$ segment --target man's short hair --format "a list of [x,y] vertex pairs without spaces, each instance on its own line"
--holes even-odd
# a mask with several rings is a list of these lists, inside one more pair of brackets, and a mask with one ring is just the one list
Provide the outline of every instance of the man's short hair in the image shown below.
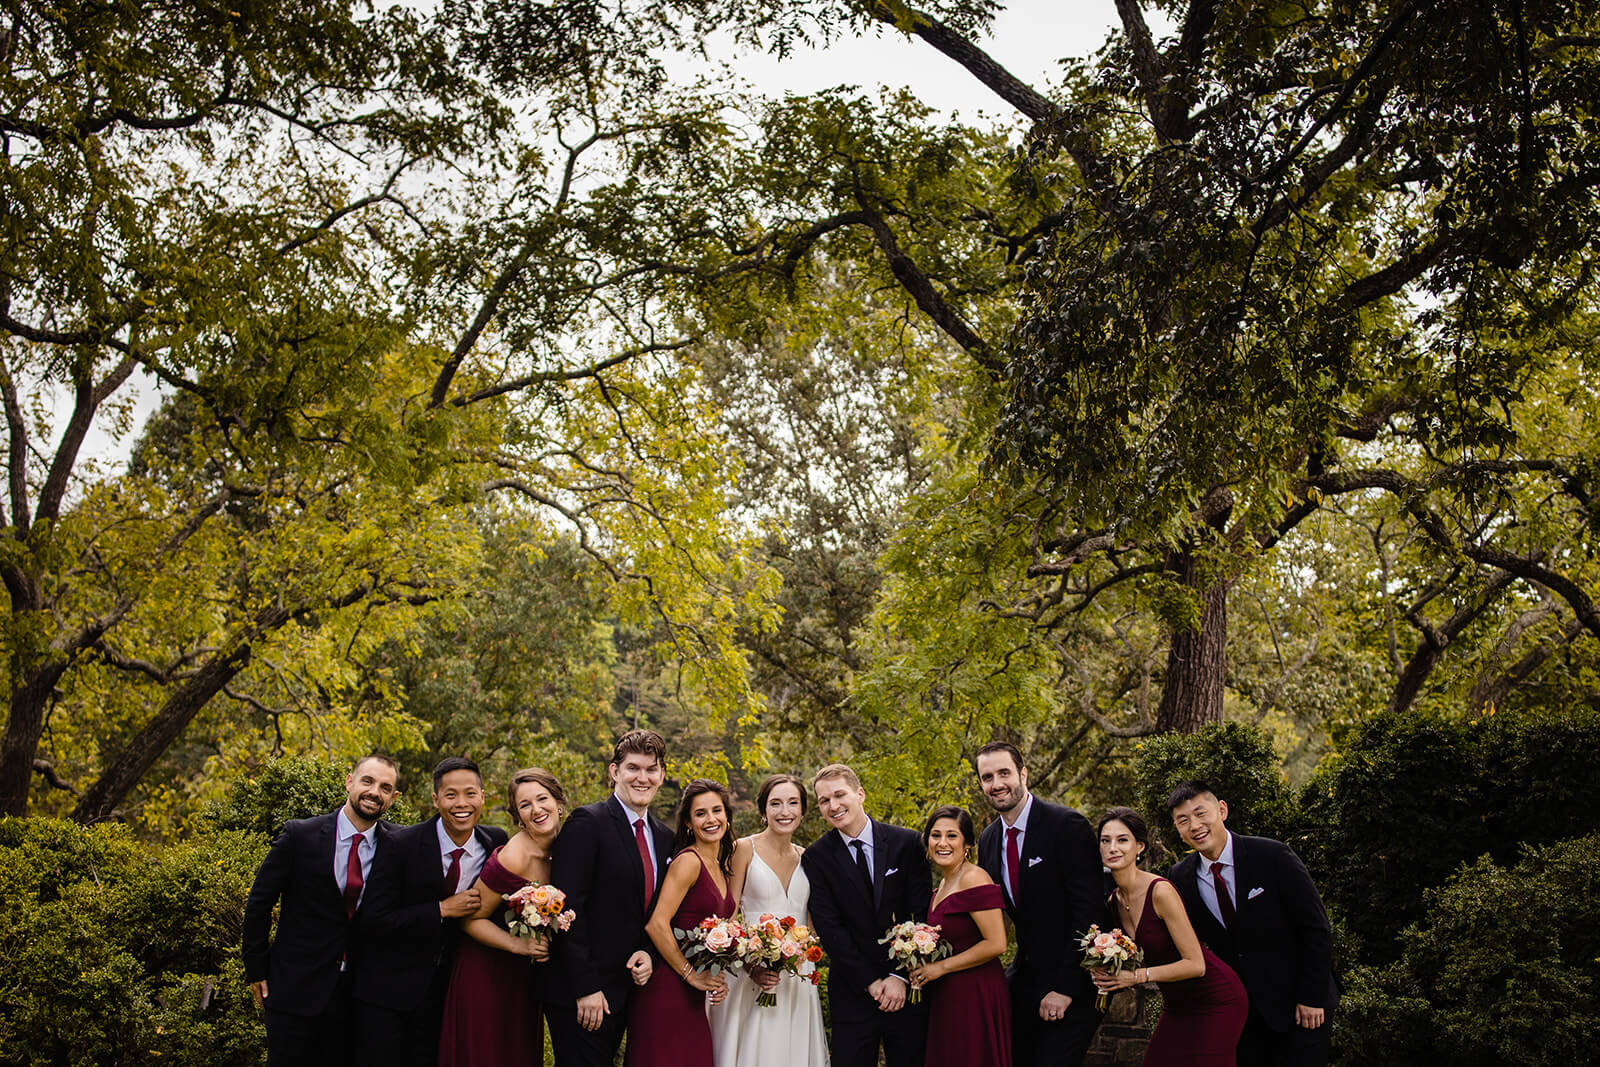
[[446,774],[456,771],[469,771],[477,776],[481,790],[483,781],[480,769],[476,763],[466,757],[458,756],[451,756],[443,759],[433,768],[432,775],[433,792],[437,793],[443,778]]
[[1020,752],[1016,746],[1007,741],[995,741],[982,746],[974,756],[974,768],[976,768],[977,759],[987,754],[1004,753],[1009,755],[1013,762],[1015,769],[1019,772],[1023,770],[1025,766]]
[[610,764],[620,765],[626,755],[632,754],[650,756],[664,767],[666,750],[664,739],[655,731],[644,729],[635,729],[624,734],[617,740]]
[[814,774],[812,785],[814,791],[821,780],[832,778],[842,778],[852,790],[861,790],[861,784],[857,774],[847,765],[840,763],[834,763],[823,767]]
[[351,772],[353,774],[361,768],[364,763],[371,761],[376,761],[388,767],[395,772],[398,778],[399,769],[395,760],[386,754],[379,752],[370,752],[359,759],[353,764]]
[[1195,780],[1184,780],[1175,785],[1167,799],[1167,806],[1169,813],[1177,807],[1187,803],[1196,797],[1205,794],[1209,794],[1216,798],[1216,792],[1206,782]]

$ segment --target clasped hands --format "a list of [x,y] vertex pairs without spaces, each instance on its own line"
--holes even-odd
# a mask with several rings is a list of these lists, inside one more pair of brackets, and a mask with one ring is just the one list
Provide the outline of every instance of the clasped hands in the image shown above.
[[907,988],[905,980],[896,977],[888,977],[875,980],[868,987],[868,993],[875,1001],[879,1009],[885,1012],[895,1012],[904,1007],[907,999]]

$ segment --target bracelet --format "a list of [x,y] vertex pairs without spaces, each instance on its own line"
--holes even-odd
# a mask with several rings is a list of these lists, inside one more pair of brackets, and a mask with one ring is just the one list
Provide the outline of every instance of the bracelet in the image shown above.
[[688,980],[693,971],[693,966],[691,962],[686,962],[681,970],[681,974],[685,981]]

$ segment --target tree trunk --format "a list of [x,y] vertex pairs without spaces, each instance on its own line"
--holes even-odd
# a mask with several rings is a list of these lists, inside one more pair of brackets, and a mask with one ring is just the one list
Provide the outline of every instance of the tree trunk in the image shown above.
[[[1226,675],[1226,599],[1231,583],[1220,581],[1196,590],[1202,601],[1201,619],[1197,629],[1173,633],[1168,654],[1162,697],[1156,717],[1156,732],[1193,733],[1202,727],[1222,720],[1224,686]],[[1185,583],[1195,587],[1197,577],[1193,560],[1187,556],[1182,560],[1180,572]]]
[[[0,815],[24,816],[28,813],[33,772],[33,763],[43,731],[45,712],[50,696],[66,667],[68,657],[53,654],[44,664],[35,663],[18,676],[20,683],[13,688],[4,733],[0,740]],[[13,671],[20,666],[14,656]]]
[[215,656],[173,691],[153,718],[126,743],[115,759],[83,794],[71,816],[78,823],[95,823],[111,818],[143,776],[177,739],[199,711],[248,664],[251,657],[251,644],[247,638]]

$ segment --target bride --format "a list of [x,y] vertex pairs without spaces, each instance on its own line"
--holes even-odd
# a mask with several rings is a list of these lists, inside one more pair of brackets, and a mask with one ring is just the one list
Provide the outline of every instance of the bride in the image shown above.
[[[828,1061],[818,989],[805,979],[764,973],[732,982],[726,1000],[710,1009],[715,1067],[823,1067]],[[770,775],[761,785],[757,799],[764,830],[736,842],[730,889],[743,915],[752,921],[764,913],[792,917],[809,926],[808,907],[811,886],[800,864],[801,848],[791,840],[808,806],[804,785],[795,774]],[[762,989],[776,987],[777,1005],[757,1006],[756,999]]]

